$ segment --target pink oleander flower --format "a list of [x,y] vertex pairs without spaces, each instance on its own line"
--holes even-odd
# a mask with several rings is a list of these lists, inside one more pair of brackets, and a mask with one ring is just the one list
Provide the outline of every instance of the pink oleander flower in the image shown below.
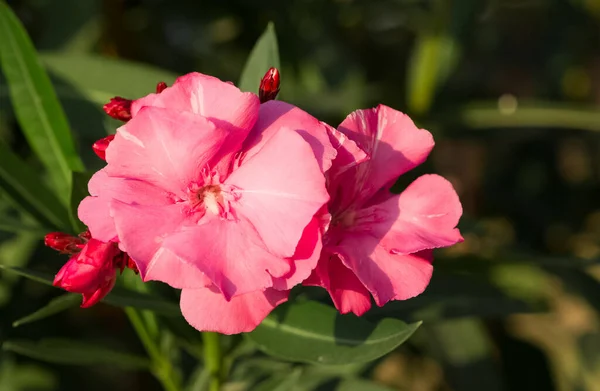
[[327,289],[337,309],[342,313],[352,312],[360,316],[371,307],[371,295],[379,307],[391,300],[404,300],[423,293],[432,275],[432,249],[449,246],[463,240],[456,226],[462,213],[462,208],[456,192],[448,181],[438,175],[422,175],[397,196],[388,191],[398,177],[424,162],[434,145],[431,133],[417,128],[407,115],[380,104],[377,108],[356,111],[349,115],[339,127],[338,142],[341,146],[328,174],[328,188],[331,198],[328,207],[331,217],[331,224],[323,239],[323,250],[317,267],[304,285],[322,286]]
[[116,267],[119,267],[124,254],[119,249],[116,243],[106,243],[92,238],[83,245],[82,249],[74,254],[69,260],[59,271],[56,275],[53,284],[54,286],[62,288],[69,292],[82,294],[83,300],[81,307],[86,308],[95,304],[105,297],[113,288],[116,280]]
[[132,102],[131,120],[121,127],[106,150],[107,166],[93,176],[89,184],[90,195],[79,206],[79,216],[88,226],[94,238],[106,241],[114,240],[135,262],[144,281],[159,280],[181,290],[181,308],[184,316],[195,328],[229,334],[249,331],[256,327],[273,308],[287,299],[289,289],[307,278],[316,265],[321,249],[321,216],[316,214],[329,200],[323,173],[330,167],[336,152],[329,139],[329,128],[298,108],[283,102],[271,101],[261,105],[256,94],[242,92],[233,85],[199,73],[192,73],[179,78],[173,86]]

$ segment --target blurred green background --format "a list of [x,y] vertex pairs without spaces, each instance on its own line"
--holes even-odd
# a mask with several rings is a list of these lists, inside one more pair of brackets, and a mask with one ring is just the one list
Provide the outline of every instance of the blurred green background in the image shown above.
[[[145,69],[159,81],[172,82],[172,76],[198,70],[236,83],[248,54],[269,21],[274,22],[280,46],[282,82],[280,99],[291,102],[334,126],[353,110],[383,103],[410,114],[419,125],[433,131],[437,145],[427,163],[398,182],[398,190],[421,173],[436,172],[452,180],[462,200],[464,243],[437,254],[435,277],[428,292],[419,298],[373,310],[366,316],[386,315],[425,322],[414,337],[396,351],[369,365],[349,370],[392,390],[437,391],[529,390],[600,391],[600,59],[600,0],[238,0],[222,1],[162,0],[19,0],[7,1],[27,28],[53,78],[88,170],[100,168],[102,162],[92,154],[90,144],[118,126],[101,112],[101,105],[112,96],[104,91],[121,91],[132,99],[153,91],[154,85],[142,85],[133,73],[100,61],[96,56],[137,62],[168,70]],[[143,350],[121,310],[101,304],[89,310],[72,309],[39,322],[12,328],[12,322],[38,309],[62,292],[0,271],[0,341],[15,338],[69,337],[91,340],[137,353]],[[159,384],[147,373],[126,371],[113,367],[72,367],[42,363],[7,351],[0,353],[0,391],[51,390],[160,390]],[[55,272],[66,259],[41,246],[42,231],[10,232],[0,223],[0,264],[19,265]],[[10,107],[5,82],[0,78],[0,138],[26,159],[30,155]],[[320,389],[371,390],[338,382],[322,384]],[[14,218],[15,212],[0,198],[1,219]],[[291,371],[294,365],[273,366],[263,371]],[[192,357],[181,357],[182,368],[191,367]],[[250,389],[273,390],[265,383]],[[96,86],[82,93],[82,84]]]

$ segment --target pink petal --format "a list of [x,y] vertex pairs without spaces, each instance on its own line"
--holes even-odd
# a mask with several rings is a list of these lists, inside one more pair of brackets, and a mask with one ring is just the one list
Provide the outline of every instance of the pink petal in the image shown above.
[[[114,200],[111,204],[115,223],[120,241],[121,248],[129,254],[136,263],[143,281],[158,280],[179,288],[187,285],[181,280],[192,276],[201,278],[202,273],[198,271],[194,274],[188,269],[188,275],[181,275],[179,267],[173,266],[178,260],[171,253],[160,250],[165,237],[177,229],[186,222],[187,217],[182,211],[180,205],[175,204],[164,206],[153,206],[131,205]],[[172,267],[158,267],[163,273],[151,273],[154,266],[163,262]],[[197,286],[204,286],[200,278]]]
[[273,100],[260,105],[259,117],[257,122],[244,145],[244,149],[246,152],[246,159],[250,158],[262,148],[272,136],[276,134],[282,128],[288,128],[296,131],[309,143],[323,173],[331,167],[332,162],[336,155],[336,151],[333,147],[329,135],[329,127],[304,111],[290,104],[280,101]]
[[279,257],[292,257],[303,232],[315,214],[329,199],[325,186],[325,179],[315,159],[311,148],[298,133],[289,129],[282,128],[266,142],[254,156],[244,160],[241,166],[229,176],[225,183],[239,188],[240,197],[233,205],[236,213],[247,218],[252,224],[270,251]]
[[303,285],[321,286],[329,292],[336,308],[343,314],[351,312],[360,317],[371,308],[371,297],[369,292],[350,269],[344,266],[337,255],[324,253],[321,258],[317,267],[309,279]]
[[246,134],[253,126],[257,119],[260,102],[255,94],[241,91],[233,85],[222,81],[217,78],[199,73],[193,72],[178,78],[172,86],[165,89],[159,94],[151,94],[144,98],[133,101],[131,113],[135,117],[143,106],[170,108],[176,111],[184,111],[194,113],[213,120],[219,125],[220,120],[236,128],[245,129]]
[[344,178],[347,194],[353,194],[353,204],[358,205],[372,196],[381,188],[391,186],[399,176],[424,162],[434,145],[433,139],[429,131],[418,129],[407,115],[383,105],[379,105],[376,109],[358,110],[352,113],[343,121],[338,130],[346,135],[358,145],[371,159],[348,171]]
[[203,117],[189,113],[160,108],[146,107],[138,113],[136,117],[120,128],[106,151],[106,156],[108,164],[105,170],[109,176],[131,178],[144,181],[183,198],[188,185],[201,177],[201,172],[215,156],[225,139],[227,133]]
[[296,249],[295,253],[289,260],[291,267],[290,272],[279,278],[273,278],[273,288],[279,290],[288,290],[305,280],[316,266],[322,249],[321,230],[319,218],[314,217],[304,231]]
[[252,224],[242,217],[235,221],[216,218],[201,220],[200,225],[183,227],[181,231],[168,236],[163,243],[164,247],[190,264],[194,265],[206,275],[224,295],[226,299],[254,291],[261,290],[273,286],[272,277],[280,277],[290,272],[290,265],[287,259],[275,256],[267,250]]
[[81,201],[78,207],[78,217],[88,228],[93,237],[99,240],[106,242],[112,241],[117,239],[117,232],[110,211],[110,199],[103,197],[96,197],[88,196]]
[[381,238],[384,247],[397,253],[410,254],[423,250],[450,246],[462,241],[462,236],[456,226],[462,214],[462,207],[458,197],[450,182],[438,175],[424,175],[416,179],[400,196],[388,194],[386,200],[360,211],[360,215],[374,215],[379,222],[370,226],[371,231]]
[[263,291],[255,291],[234,297],[228,302],[216,288],[205,288],[203,289],[183,289],[181,295],[180,304],[183,315],[190,325],[201,331],[211,331],[229,335],[251,331],[258,326],[273,309],[287,300],[289,292],[270,289]]
[[163,205],[170,202],[165,191],[158,188],[146,182],[125,178],[108,177],[105,168],[95,173],[90,180],[88,184],[89,193],[94,197],[86,197],[80,204],[78,210],[78,216],[88,227],[93,237],[106,242],[115,240],[117,234],[110,209],[110,203],[113,198],[126,203],[146,205]]
[[420,253],[404,255],[393,253],[379,244],[377,239],[368,234],[352,233],[346,233],[338,246],[331,248],[331,252],[337,253],[344,265],[353,271],[363,285],[371,292],[377,305],[381,306],[391,300],[404,300],[418,295],[424,291],[430,281],[433,270],[431,249]]

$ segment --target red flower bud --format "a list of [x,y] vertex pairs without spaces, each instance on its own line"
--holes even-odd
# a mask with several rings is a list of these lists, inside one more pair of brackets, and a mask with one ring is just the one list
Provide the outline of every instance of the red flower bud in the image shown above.
[[93,144],[92,148],[96,155],[102,159],[102,160],[106,160],[105,156],[105,152],[108,146],[113,139],[114,139],[115,135],[110,135],[97,141]]
[[44,239],[45,245],[64,254],[73,254],[80,251],[84,244],[84,240],[78,237],[73,236],[69,234],[60,232],[51,232],[46,235]]
[[116,279],[116,270],[114,264],[114,259],[122,254],[118,248],[117,244],[112,242],[106,243],[92,238],[85,245],[80,252],[72,256],[69,260],[59,271],[56,275],[53,284],[54,286],[62,288],[73,293],[79,293],[83,295],[83,301],[81,307],[86,308],[95,304],[107,295],[114,286]]
[[259,99],[261,103],[264,103],[271,100],[275,99],[280,89],[280,76],[279,72],[277,68],[271,67],[262,78],[259,89]]
[[156,87],[156,93],[159,94],[163,91],[168,87],[166,83],[164,82],[159,82]]
[[127,99],[120,97],[114,97],[108,103],[103,106],[104,111],[111,117],[125,122],[131,119],[131,108],[132,100]]

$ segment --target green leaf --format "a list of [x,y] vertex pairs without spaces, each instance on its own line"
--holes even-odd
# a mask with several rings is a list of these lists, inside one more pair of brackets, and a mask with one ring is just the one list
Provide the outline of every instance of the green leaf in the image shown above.
[[82,300],[80,295],[72,294],[66,294],[53,299],[45,306],[31,314],[13,322],[13,327],[17,327],[25,324],[34,322],[48,317],[68,309],[80,305]]
[[0,269],[12,272],[29,279],[46,285],[52,286],[53,281],[53,277],[50,273],[38,271],[35,271],[20,267],[11,267],[6,265],[0,264]]
[[258,93],[258,91],[261,79],[270,67],[277,67],[280,71],[280,66],[279,53],[275,29],[273,24],[269,23],[265,31],[257,41],[249,56],[243,69],[239,83],[239,87],[242,91]]
[[456,62],[458,55],[458,45],[455,39],[451,36],[444,33],[437,33],[425,32],[418,36],[410,61],[407,77],[407,104],[411,111],[416,114],[423,114],[427,112],[431,106],[438,86],[444,82]]
[[150,363],[146,358],[131,354],[117,351],[101,346],[65,339],[44,339],[40,341],[18,340],[12,340],[4,342],[2,346],[4,350],[11,351],[33,358],[53,363],[83,366],[102,365],[113,365],[125,369],[149,369]]
[[350,315],[341,315],[332,307],[316,302],[309,301],[301,303],[287,303],[278,307],[252,332],[246,335],[267,353],[288,360],[324,364],[343,364],[372,361],[388,353],[407,340],[419,326],[420,322],[408,325],[400,320],[388,318],[373,322]]
[[[133,307],[143,310],[148,310],[169,316],[181,316],[179,306],[175,303],[163,299],[154,295],[133,291],[117,286],[101,301],[114,306],[123,307]],[[23,277],[48,285],[52,286],[54,276],[50,273],[38,271],[17,267],[11,267],[0,264],[0,269],[13,272]]]
[[22,210],[30,215],[42,225],[48,228],[67,230],[70,225],[67,211],[56,197],[53,192],[46,187],[37,173],[24,162],[5,145],[0,141],[0,189],[14,206]]
[[133,307],[142,310],[147,310],[169,316],[181,316],[181,311],[178,304],[172,302],[150,294],[133,291],[119,287],[115,287],[102,301],[114,306],[123,307]]
[[72,181],[72,188],[70,200],[70,217],[71,223],[75,232],[81,232],[85,231],[87,227],[79,220],[77,211],[80,201],[89,195],[88,190],[88,183],[94,172],[87,172],[81,173],[77,172],[73,172]]
[[80,171],[84,168],[76,150],[66,117],[54,91],[49,78],[37,57],[35,49],[25,30],[19,20],[5,3],[0,2],[0,58],[3,72],[7,80],[12,103],[16,116],[28,142],[38,157],[46,167],[61,200],[67,204],[70,191],[71,171]]
[[351,379],[346,379],[340,382],[335,389],[335,391],[393,391],[393,389],[378,384],[373,382],[362,379],[356,378],[349,378]]
[[[173,84],[178,75],[152,66],[121,60],[115,60],[93,55],[66,55],[62,53],[44,53],[40,56],[43,63],[53,76],[60,81],[65,82],[86,98],[99,104],[98,109],[101,110],[101,104],[107,103],[113,97],[120,96],[130,99],[136,99],[154,92],[157,83],[163,81],[169,85]],[[63,96],[68,97],[69,90],[58,86],[57,90]],[[73,99],[81,96],[74,95]]]

